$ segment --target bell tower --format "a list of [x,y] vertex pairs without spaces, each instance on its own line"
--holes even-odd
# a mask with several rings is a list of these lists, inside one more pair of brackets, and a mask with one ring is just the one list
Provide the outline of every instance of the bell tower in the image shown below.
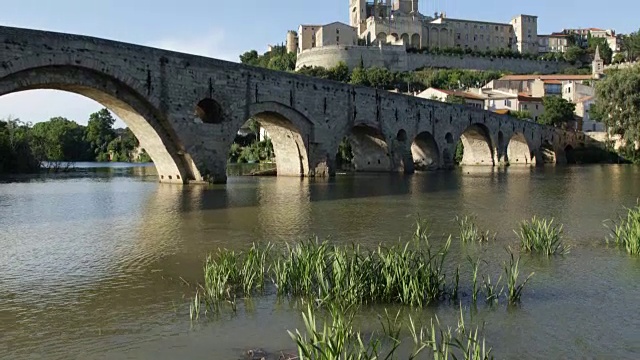
[[366,0],[349,0],[349,17],[351,26],[357,29],[358,36],[363,31],[362,29],[366,24],[367,13],[366,4]]

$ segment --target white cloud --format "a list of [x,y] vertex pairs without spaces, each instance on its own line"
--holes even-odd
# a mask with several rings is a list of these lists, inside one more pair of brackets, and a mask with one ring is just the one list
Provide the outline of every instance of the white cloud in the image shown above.
[[[51,90],[32,90],[7,95],[0,97],[0,119],[12,116],[25,121],[33,122],[46,121],[52,117],[61,116],[86,125],[90,114],[97,111],[103,107],[101,104],[82,96],[67,92]],[[203,35],[188,37],[174,37],[156,40],[145,44],[153,47],[237,62],[240,52],[233,49],[227,44],[224,31],[219,29],[213,29]],[[120,128],[126,126],[119,118],[115,125]]]

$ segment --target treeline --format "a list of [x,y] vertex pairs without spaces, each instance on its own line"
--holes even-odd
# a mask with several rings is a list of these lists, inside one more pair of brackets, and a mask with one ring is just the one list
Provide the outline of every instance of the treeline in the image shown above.
[[15,119],[0,120],[0,173],[22,173],[35,172],[40,169],[43,162],[76,162],[81,161],[148,162],[152,160],[143,149],[138,152],[139,142],[129,128],[123,129],[113,129],[115,120],[106,108],[91,114],[87,126],[80,125],[74,121],[59,117],[32,125]]
[[425,69],[407,72],[393,72],[383,68],[366,68],[362,65],[351,71],[343,61],[335,67],[327,69],[322,67],[304,67],[295,72],[295,54],[287,54],[285,47],[274,47],[272,51],[259,55],[255,50],[249,51],[240,56],[241,63],[249,65],[263,67],[275,70],[286,71],[321,78],[352,84],[390,90],[399,89],[403,91],[421,91],[430,87],[452,90],[483,86],[488,82],[506,75],[508,73],[497,71],[481,71],[454,69]]

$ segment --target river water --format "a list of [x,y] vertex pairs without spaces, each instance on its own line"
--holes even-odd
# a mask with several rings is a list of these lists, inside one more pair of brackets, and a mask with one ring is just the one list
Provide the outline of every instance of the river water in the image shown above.
[[[523,294],[522,305],[516,308],[478,306],[476,319],[485,322],[485,337],[497,358],[640,358],[640,260],[605,245],[603,220],[611,218],[625,206],[634,206],[640,193],[640,168],[632,166],[592,166],[491,169],[470,167],[448,172],[402,175],[372,175],[340,176],[331,181],[288,178],[231,177],[227,186],[179,186],[156,183],[153,167],[125,167],[52,177],[9,179],[0,184],[0,359],[44,358],[59,359],[79,358],[238,359],[245,349],[260,347],[271,351],[294,348],[286,331],[301,327],[300,311],[285,303],[274,305],[274,298],[257,299],[249,306],[241,305],[236,313],[226,311],[216,318],[191,324],[188,301],[193,294],[193,284],[201,280],[203,262],[207,253],[221,247],[243,249],[258,240],[277,242],[292,241],[316,234],[340,243],[354,242],[372,246],[409,238],[417,214],[431,220],[434,235],[456,232],[454,217],[459,214],[477,214],[479,226],[497,232],[497,241],[485,246],[463,247],[454,241],[452,257],[466,269],[466,255],[480,256],[484,261],[480,273],[499,276],[502,262],[507,259],[506,246],[518,247],[514,230],[520,221],[538,215],[554,218],[564,225],[567,242],[573,246],[568,255],[547,260],[524,255],[522,273],[536,272]],[[454,326],[458,306],[442,305],[417,314],[425,322],[434,314]]]

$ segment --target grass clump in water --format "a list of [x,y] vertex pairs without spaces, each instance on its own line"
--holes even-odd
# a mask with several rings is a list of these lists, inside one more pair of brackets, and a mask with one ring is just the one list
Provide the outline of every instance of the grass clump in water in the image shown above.
[[487,242],[490,240],[495,239],[495,233],[492,237],[489,232],[490,231],[481,232],[478,227],[476,223],[477,219],[476,216],[466,216],[468,215],[462,217],[456,216],[456,221],[458,225],[459,229],[459,236],[460,240],[464,243],[480,243]]
[[623,249],[630,255],[640,255],[640,204],[635,207],[628,209],[625,215],[619,215],[617,222],[613,221],[613,228],[610,228],[611,234],[606,238],[607,243],[612,242],[618,247]]
[[531,273],[522,283],[518,284],[519,277],[520,273],[519,268],[520,256],[516,259],[513,253],[509,249],[510,260],[509,258],[509,263],[505,263],[504,266],[507,284],[507,299],[509,304],[512,305],[516,304],[520,302],[523,289],[534,273]]
[[558,255],[563,255],[569,252],[570,247],[563,244],[563,225],[554,225],[554,220],[540,219],[534,216],[531,221],[525,221],[520,224],[520,233],[516,233],[520,239],[521,243],[521,249],[526,252],[537,253],[543,254],[547,256]]
[[415,359],[421,354],[437,359],[452,359],[484,360],[493,359],[491,348],[487,347],[478,327],[474,329],[467,330],[461,308],[457,329],[453,330],[449,327],[442,327],[437,317],[431,320],[428,326],[417,326],[412,317],[409,316],[405,324],[400,319],[400,311],[394,318],[385,311],[386,317],[380,317],[382,331],[375,331],[366,337],[352,325],[356,312],[335,306],[331,308],[328,315],[321,326],[313,306],[309,306],[303,316],[305,327],[301,333],[298,329],[294,333],[289,331],[290,337],[295,341],[300,359],[332,360],[339,359],[359,359],[363,360],[384,359],[398,359],[401,342],[401,332],[404,327],[410,333],[413,347],[408,355],[408,359]]

